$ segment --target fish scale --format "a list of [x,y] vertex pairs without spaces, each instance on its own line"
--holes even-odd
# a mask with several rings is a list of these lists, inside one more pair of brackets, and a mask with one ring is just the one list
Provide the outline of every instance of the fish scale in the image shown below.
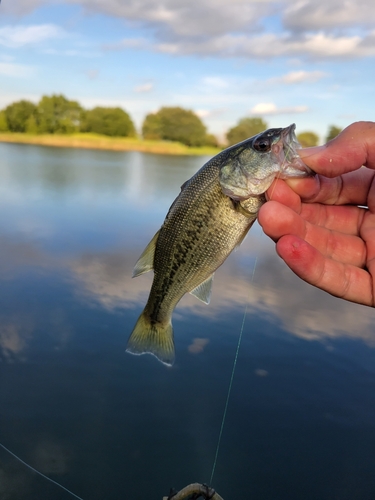
[[[172,312],[183,295],[189,292],[204,302],[209,303],[213,274],[229,255],[242,241],[256,219],[259,209],[266,200],[264,193],[278,173],[288,165],[291,170],[288,175],[301,176],[308,175],[307,167],[290,152],[296,142],[294,136],[294,125],[285,129],[271,129],[222,152],[207,163],[189,180],[182,187],[180,193],[171,206],[162,226],[148,245],[136,264],[133,277],[153,269],[154,277],[148,301],[128,341],[127,351],[133,354],[151,353],[168,366],[174,362],[174,346],[171,320]],[[257,193],[245,192],[249,183],[255,184]],[[263,147],[265,142],[269,147],[267,152]],[[225,194],[227,189],[232,195]],[[237,197],[237,189],[241,196]]]
[[[218,166],[215,166],[216,174],[213,168],[209,169],[216,179],[212,186],[203,193],[199,188],[200,180],[198,174],[184,189],[179,198],[179,203],[173,207],[160,231],[155,250],[154,265],[154,279],[148,302],[145,309],[150,318],[158,322],[165,322],[182,296],[195,288],[219,267],[236,245],[239,239],[242,239],[256,218],[256,212],[251,220],[238,212],[232,200],[223,194],[218,177]],[[220,220],[219,228],[216,220]],[[165,281],[165,273],[169,279]]]

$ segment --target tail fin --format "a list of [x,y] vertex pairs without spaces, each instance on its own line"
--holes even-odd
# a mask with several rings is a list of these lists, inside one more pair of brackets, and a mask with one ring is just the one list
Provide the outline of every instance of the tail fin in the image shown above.
[[170,322],[166,327],[160,323],[152,324],[144,312],[142,312],[128,341],[127,347],[126,351],[132,354],[139,355],[148,353],[152,354],[156,357],[163,363],[169,366],[173,365],[175,355],[172,324]]

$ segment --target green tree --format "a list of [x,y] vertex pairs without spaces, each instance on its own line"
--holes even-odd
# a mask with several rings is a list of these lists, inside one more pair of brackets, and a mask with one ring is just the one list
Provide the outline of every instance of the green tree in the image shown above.
[[233,145],[257,134],[267,129],[268,125],[262,118],[254,117],[255,118],[246,117],[239,120],[238,124],[230,129],[229,130],[226,135],[227,137],[228,145]]
[[62,95],[54,95],[50,96],[43,96],[39,102],[37,108],[37,125],[39,133],[73,133],[79,130],[82,109],[78,102],[68,100]]
[[151,113],[147,115],[143,123],[142,128],[142,134],[144,139],[153,140],[163,140],[163,132],[162,127],[163,129],[162,121],[160,115],[160,111],[157,113]]
[[8,127],[5,111],[6,110],[1,110],[0,113],[0,132],[5,132],[9,130]]
[[219,145],[218,140],[216,136],[212,134],[206,134],[205,143],[205,145],[214,147],[218,147]]
[[302,132],[297,135],[297,139],[303,148],[304,147],[310,147],[317,146],[319,141],[319,137],[316,133],[309,131],[304,131],[306,132]]
[[142,134],[145,139],[152,139],[176,141],[180,142],[188,146],[201,146],[210,141],[206,133],[206,128],[198,116],[190,110],[186,110],[180,107],[163,107],[156,113],[147,115],[143,123],[142,130]]
[[8,129],[12,132],[25,132],[27,120],[36,113],[36,106],[32,102],[25,100],[21,100],[8,105],[5,109],[5,115]]
[[25,127],[25,132],[29,134],[37,134],[39,131],[37,121],[35,114],[31,115],[30,115],[26,122]]
[[86,132],[91,132],[111,136],[135,137],[136,133],[135,127],[128,113],[118,107],[113,108],[95,107],[96,108],[84,112],[82,118],[81,131]]
[[327,136],[326,138],[326,142],[328,142],[336,137],[342,130],[343,129],[334,125],[331,125],[328,130]]

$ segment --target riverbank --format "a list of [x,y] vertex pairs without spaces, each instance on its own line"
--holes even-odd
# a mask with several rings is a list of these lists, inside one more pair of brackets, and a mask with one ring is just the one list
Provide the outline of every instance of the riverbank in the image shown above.
[[4,142],[22,144],[28,144],[55,147],[79,148],[94,149],[100,149],[118,151],[137,151],[156,154],[181,155],[215,155],[221,151],[221,148],[207,147],[189,147],[177,142],[167,141],[152,141],[133,138],[110,137],[94,134],[86,134],[82,133],[69,135],[48,134],[42,135],[35,135],[23,133],[0,133],[0,142]]

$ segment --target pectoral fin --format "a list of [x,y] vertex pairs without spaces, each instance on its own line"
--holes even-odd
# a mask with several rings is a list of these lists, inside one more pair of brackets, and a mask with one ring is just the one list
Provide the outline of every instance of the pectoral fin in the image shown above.
[[191,294],[203,302],[207,304],[209,304],[211,296],[212,286],[214,274],[212,274],[204,281],[191,291],[190,290],[190,294]]
[[247,218],[254,219],[255,219],[257,214],[255,212],[255,214],[246,209],[241,203],[241,202],[236,200],[232,200],[235,210],[237,211]]
[[132,277],[136,277],[140,275],[148,272],[153,269],[154,258],[156,243],[159,235],[160,229],[154,236],[143,252],[135,265],[133,272]]

